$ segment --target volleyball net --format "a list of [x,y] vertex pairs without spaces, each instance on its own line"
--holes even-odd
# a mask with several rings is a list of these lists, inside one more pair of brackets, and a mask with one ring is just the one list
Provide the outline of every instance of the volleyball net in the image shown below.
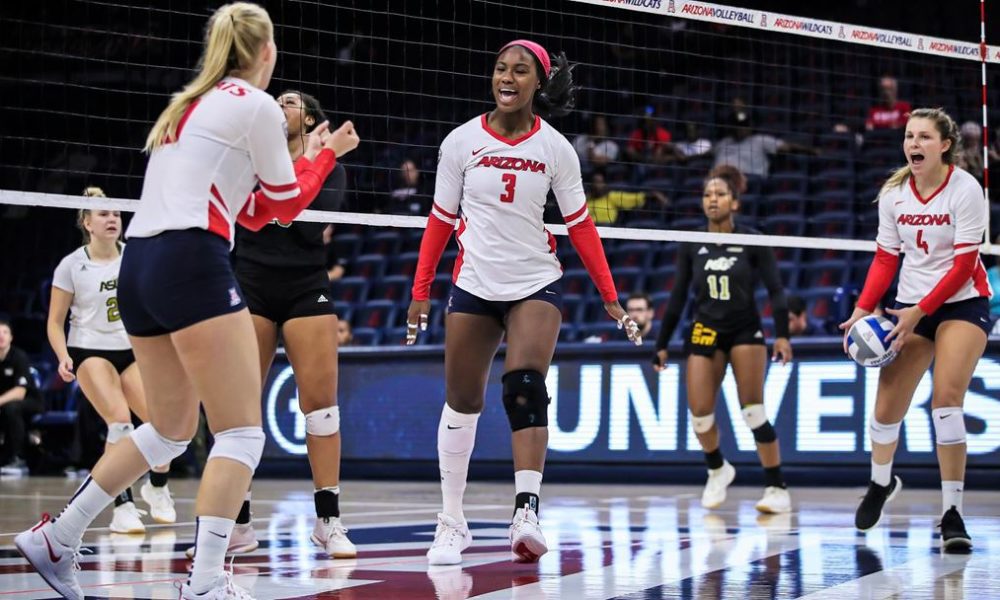
[[[341,212],[307,211],[301,218],[335,224],[332,246],[358,289],[338,284],[353,309],[375,301],[405,302],[407,277],[431,200],[438,145],[452,128],[493,107],[489,81],[497,49],[512,38],[527,37],[568,56],[580,86],[575,113],[551,122],[574,144],[581,158],[584,181],[621,292],[648,291],[660,307],[672,284],[677,241],[759,244],[774,247],[787,289],[803,297],[818,319],[835,311],[819,307],[829,298],[845,299],[864,279],[877,224],[875,196],[889,173],[903,163],[900,105],[942,107],[963,127],[963,167],[981,177],[985,176],[981,48],[977,40],[951,40],[700,2],[665,0],[532,0],[400,3],[354,0],[335,4],[304,0],[268,4],[281,57],[269,92],[298,89],[318,97],[333,123],[352,118],[364,142],[344,160],[349,179]],[[27,288],[44,279],[76,242],[71,208],[107,206],[129,212],[140,194],[146,158],[138,151],[155,117],[192,73],[208,14],[198,2],[178,0],[155,4],[60,1],[35,6],[17,2],[8,8],[7,35],[0,45],[0,119],[0,252],[8,257],[0,281],[1,311],[22,311]],[[704,232],[701,191],[707,173],[717,162],[734,162],[748,175],[738,219],[768,235],[718,238]],[[600,317],[584,284],[568,293],[582,296],[581,308],[564,317],[581,324]],[[1000,87],[1000,47],[986,47],[986,78],[992,89]],[[563,237],[559,251],[571,283],[582,267]],[[113,199],[80,198],[78,193],[87,185],[101,186]],[[546,218],[557,235],[562,221],[553,205]],[[448,252],[443,263],[439,289],[447,289]],[[994,125],[1000,113],[994,108],[985,118]],[[970,23],[979,18],[978,8],[970,8]]]

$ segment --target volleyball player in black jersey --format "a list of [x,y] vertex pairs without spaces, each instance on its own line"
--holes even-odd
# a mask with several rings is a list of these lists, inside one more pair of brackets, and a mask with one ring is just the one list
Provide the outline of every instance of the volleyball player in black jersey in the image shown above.
[[[667,345],[682,315],[693,282],[696,293],[696,311],[685,345],[688,354],[686,380],[692,426],[705,453],[709,474],[701,503],[707,508],[716,508],[725,501],[727,488],[735,476],[735,469],[722,457],[714,414],[719,391],[728,364],[732,364],[744,420],[752,430],[765,474],[766,490],[756,507],[762,513],[781,513],[790,511],[790,498],[780,472],[780,455],[776,434],[765,413],[763,402],[764,377],[767,369],[767,352],[759,313],[754,298],[755,287],[762,279],[771,297],[776,333],[772,360],[787,362],[793,357],[788,332],[788,313],[786,300],[773,253],[769,247],[690,243],[681,245],[677,260],[677,278],[664,317],[653,360],[656,371],[666,367]],[[745,177],[736,168],[724,165],[713,169],[706,180],[703,193],[703,208],[708,221],[708,231],[718,233],[757,233],[735,225],[734,214],[739,209],[739,195],[746,185]]]
[[[356,548],[347,537],[339,517],[339,482],[341,447],[337,398],[338,364],[338,319],[334,313],[325,263],[326,251],[323,241],[324,224],[304,222],[282,223],[276,221],[255,232],[238,226],[234,254],[236,275],[251,314],[259,347],[262,377],[266,378],[277,347],[279,326],[298,390],[299,405],[306,419],[306,444],[315,487],[314,497],[317,519],[311,540],[333,558],[349,558],[356,556]],[[278,97],[288,124],[288,149],[297,171],[320,151],[327,120],[318,101],[310,95],[297,91],[286,91]],[[230,539],[229,553],[249,552],[259,546],[250,523],[250,497],[249,491]],[[318,210],[337,210],[346,184],[346,172],[338,162],[326,183],[337,192],[321,191],[309,208]]]

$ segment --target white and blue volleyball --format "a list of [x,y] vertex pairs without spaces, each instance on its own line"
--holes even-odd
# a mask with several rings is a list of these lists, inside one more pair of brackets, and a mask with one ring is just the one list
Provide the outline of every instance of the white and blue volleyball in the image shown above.
[[892,322],[882,316],[870,315],[855,322],[848,332],[848,354],[855,362],[864,367],[881,367],[891,362],[896,356],[896,352],[891,349],[891,340],[887,341],[886,338],[895,326]]

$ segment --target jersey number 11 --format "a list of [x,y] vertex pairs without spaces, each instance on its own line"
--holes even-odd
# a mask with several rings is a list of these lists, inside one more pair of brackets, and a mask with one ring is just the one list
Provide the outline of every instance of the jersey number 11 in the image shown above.
[[707,280],[710,297],[717,300],[730,300],[729,277],[726,275],[719,276],[713,275],[708,275]]

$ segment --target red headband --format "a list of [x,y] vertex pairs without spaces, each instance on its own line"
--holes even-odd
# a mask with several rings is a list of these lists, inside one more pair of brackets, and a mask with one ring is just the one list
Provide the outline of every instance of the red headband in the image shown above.
[[522,46],[532,53],[537,60],[541,63],[546,77],[550,76],[551,68],[551,63],[549,55],[545,49],[539,44],[530,40],[521,39],[510,42],[501,48],[498,54],[502,54],[506,50],[512,46]]

